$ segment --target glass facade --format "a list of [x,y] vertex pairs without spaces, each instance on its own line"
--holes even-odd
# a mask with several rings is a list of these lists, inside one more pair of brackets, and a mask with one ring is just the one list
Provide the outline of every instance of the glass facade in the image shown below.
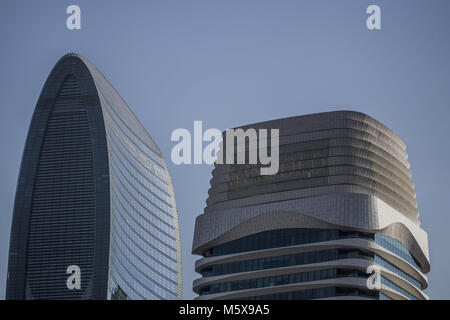
[[232,241],[212,248],[209,252],[205,253],[205,256],[216,256],[235,253],[259,250],[303,244],[324,241],[335,240],[339,238],[339,230],[312,229],[282,229],[263,232]]
[[271,294],[255,296],[247,297],[238,300],[302,300],[317,299],[330,298],[338,296],[350,296],[350,295],[362,297],[366,297],[372,299],[378,299],[378,293],[376,292],[355,288],[331,287],[326,287],[324,288],[311,289],[303,290]]
[[[204,252],[204,257],[218,257],[231,254],[245,254],[249,251],[255,251],[328,241],[344,239],[361,239],[373,241],[385,248],[397,256],[409,262],[414,260],[408,250],[398,241],[389,237],[369,233],[341,231],[333,229],[319,229],[297,228],[295,229],[282,229],[263,232],[228,242],[212,248]],[[309,251],[300,253],[281,255],[272,255],[262,258],[250,259],[224,263],[215,263],[199,269],[199,273],[205,278],[245,273],[262,270],[272,270],[277,273],[276,269],[292,266],[298,266],[344,259],[359,259],[368,260],[385,268],[420,289],[422,284],[415,278],[378,255],[369,248],[358,248],[340,247],[331,249]],[[262,277],[253,276],[249,273],[246,279],[231,281],[223,281],[217,280],[213,283],[200,287],[198,292],[200,296],[222,293],[229,293],[235,291],[271,287],[320,280],[352,277],[366,280],[369,276],[365,271],[357,268],[348,267],[328,268],[324,267],[318,270],[274,275]],[[373,290],[340,286],[336,289],[335,287],[316,289],[249,297],[245,299],[281,299],[342,296],[349,295],[355,295],[373,299],[390,299],[389,296]],[[419,299],[383,276],[382,284],[404,295],[409,299]],[[419,271],[419,265],[414,264]]]
[[159,149],[123,100],[107,81],[99,71],[90,67],[99,92],[99,96],[102,107],[108,143],[111,207],[111,234],[109,266],[108,298],[115,298],[114,293],[118,288],[126,294],[127,299],[174,299],[181,298],[181,264],[178,219],[173,190],[165,161]]
[[271,294],[247,297],[238,300],[299,300],[316,299],[332,297],[336,295],[336,287],[327,287],[325,288],[321,288],[295,291]]
[[[78,299],[87,293],[87,287],[93,276],[93,263],[95,247],[95,181],[93,157],[93,148],[89,133],[89,125],[88,110],[81,94],[80,84],[73,75],[65,77],[48,118],[39,156],[39,164],[36,171],[31,208],[30,222],[28,227],[29,241],[26,249],[27,283],[29,291],[25,298],[50,299]],[[81,290],[67,290],[65,282],[67,267],[75,263],[83,273],[81,280]]]
[[210,294],[240,290],[269,287],[297,283],[336,278],[336,269],[324,269],[320,270],[272,276],[225,282],[217,283],[203,288],[200,294]]
[[[113,106],[109,106],[104,112],[107,133],[108,133],[111,182],[111,240],[109,289],[113,293],[116,287],[120,287],[127,295],[128,299],[176,299],[178,295],[178,262],[177,231],[174,222],[176,215],[169,177],[164,162],[158,151],[141,142],[138,136],[117,116]],[[111,100],[115,101],[114,97],[104,97],[104,106]]]
[[377,255],[374,255],[374,262],[379,265],[386,268],[387,269],[404,279],[408,281],[413,285],[419,289],[423,288],[422,287],[419,281],[412,277],[384,259]]
[[388,279],[382,276],[381,279],[381,283],[386,286],[402,294],[408,298],[410,300],[418,300],[417,297],[416,297],[394,283]]
[[419,263],[415,260],[407,248],[399,241],[393,238],[386,236],[378,234],[375,234],[374,237],[376,243],[387,249],[405,260],[411,264],[416,268],[421,271],[421,267]]
[[284,267],[329,261],[338,259],[339,255],[339,249],[329,249],[327,250],[323,250],[287,255],[275,256],[263,258],[240,261],[221,264],[215,264],[209,267],[203,268],[200,272],[204,277],[215,276],[236,273],[254,271],[267,269]]
[[[165,161],[158,147],[124,101],[100,72],[86,59],[76,54],[68,54],[58,62],[47,80],[33,116],[23,157],[16,198],[12,228],[7,290],[7,299],[181,299],[181,260],[178,218],[173,189]],[[81,271],[81,289],[71,290],[66,285],[67,275],[66,270],[69,265],[79,266]]]
[[[344,299],[382,299],[386,297],[397,299],[429,299],[423,291],[428,285],[425,274],[430,271],[430,264],[427,233],[420,226],[417,200],[405,143],[389,128],[369,115],[354,111],[340,110],[271,120],[235,127],[248,135],[248,130],[266,130],[271,133],[268,143],[277,145],[278,171],[274,174],[263,174],[269,166],[261,161],[251,164],[238,165],[224,162],[215,163],[205,208],[196,220],[191,253],[201,256],[196,263],[196,271],[202,275],[192,283],[199,300],[244,298],[248,296],[272,299],[310,299],[326,297]],[[298,283],[296,277],[289,278],[283,275],[329,269],[336,269],[336,276],[312,281]],[[367,271],[371,265],[378,265],[382,275],[391,281],[379,289],[371,290]],[[239,158],[239,147],[248,143],[223,132],[222,154],[232,151]],[[410,295],[401,295],[400,289],[407,291]]]

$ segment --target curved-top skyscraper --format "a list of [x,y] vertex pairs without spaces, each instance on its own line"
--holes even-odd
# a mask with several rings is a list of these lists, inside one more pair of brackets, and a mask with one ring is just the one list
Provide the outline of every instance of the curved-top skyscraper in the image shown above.
[[[6,299],[181,299],[181,263],[178,219],[171,179],[164,159],[157,146],[125,102],[100,72],[85,58],[76,54],[68,54],[59,60],[46,81],[32,118],[23,155],[16,193],[10,245]],[[78,266],[80,273],[74,273],[70,266]]]
[[[241,129],[279,129],[279,173],[262,177],[258,165],[244,165],[216,164],[204,213],[197,217],[192,253],[203,256],[196,263],[196,271],[203,276],[194,281],[194,290],[201,299],[429,299],[422,291],[427,287],[426,274],[430,269],[427,234],[420,226],[414,189],[404,144],[394,133],[381,123],[361,112],[337,111],[275,120],[246,126]],[[378,267],[381,273],[378,281],[370,283],[381,286],[370,287],[367,282],[372,264]]]

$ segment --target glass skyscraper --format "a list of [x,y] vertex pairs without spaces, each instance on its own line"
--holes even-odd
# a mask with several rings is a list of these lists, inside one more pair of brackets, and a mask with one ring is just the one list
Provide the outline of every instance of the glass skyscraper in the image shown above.
[[[404,144],[398,136],[378,121],[362,113],[347,111],[337,111],[269,121],[246,126],[241,129],[279,129],[279,172],[274,175],[260,176],[260,165],[215,164],[205,212],[197,217],[193,245],[193,253],[202,256],[194,267],[201,277],[194,281],[193,288],[199,299],[415,299],[429,299],[423,291],[428,286],[426,274],[430,269],[427,234],[420,226],[414,189]],[[371,265],[380,271],[378,281],[368,283]]]
[[[23,155],[16,193],[10,245],[6,299],[181,299],[181,261],[178,219],[171,179],[164,159],[158,147],[125,102],[95,66],[79,54],[68,54],[59,60],[46,81],[32,118]],[[81,288],[69,288],[67,268],[74,265],[80,268]]]

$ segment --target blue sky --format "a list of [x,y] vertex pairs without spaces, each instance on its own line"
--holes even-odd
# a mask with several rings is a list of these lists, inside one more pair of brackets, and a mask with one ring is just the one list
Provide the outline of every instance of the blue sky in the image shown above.
[[[43,1],[1,0],[0,5],[0,137],[2,152],[0,171],[0,297],[4,297],[10,227],[16,182],[23,148],[32,113],[45,80],[56,61],[67,52],[77,52],[85,56],[101,70],[137,115],[167,158],[173,180],[180,219],[183,256],[184,299],[192,298],[192,280],[198,276],[192,271],[196,257],[190,254],[195,217],[204,209],[212,166],[207,165],[175,166],[170,162],[171,134],[175,128],[193,129],[193,120],[202,120],[205,128],[225,128],[277,118],[341,109],[357,110],[368,114],[390,127],[406,142],[416,189],[422,227],[428,232],[431,256],[430,285],[426,292],[434,299],[450,298],[450,279],[446,274],[450,260],[449,241],[450,215],[444,205],[450,193],[450,172],[448,168],[450,127],[450,0],[404,0],[390,1],[340,0],[296,0],[270,1],[264,0],[116,1],[49,0]],[[366,27],[366,8],[372,4],[380,5],[382,14],[382,30],[369,31]],[[66,27],[66,7],[72,4],[80,5],[82,14],[82,29],[70,31]]]

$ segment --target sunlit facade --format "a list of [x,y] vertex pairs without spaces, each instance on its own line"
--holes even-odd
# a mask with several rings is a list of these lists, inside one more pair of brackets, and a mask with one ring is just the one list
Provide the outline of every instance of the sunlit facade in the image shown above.
[[[10,246],[6,299],[181,299],[181,261],[178,219],[171,179],[164,159],[159,149],[124,101],[100,72],[85,58],[76,54],[67,54],[56,64],[45,85],[38,102],[27,137],[16,194]],[[81,270],[81,289],[71,291],[65,283],[68,277],[66,270],[69,265],[78,265]]]

